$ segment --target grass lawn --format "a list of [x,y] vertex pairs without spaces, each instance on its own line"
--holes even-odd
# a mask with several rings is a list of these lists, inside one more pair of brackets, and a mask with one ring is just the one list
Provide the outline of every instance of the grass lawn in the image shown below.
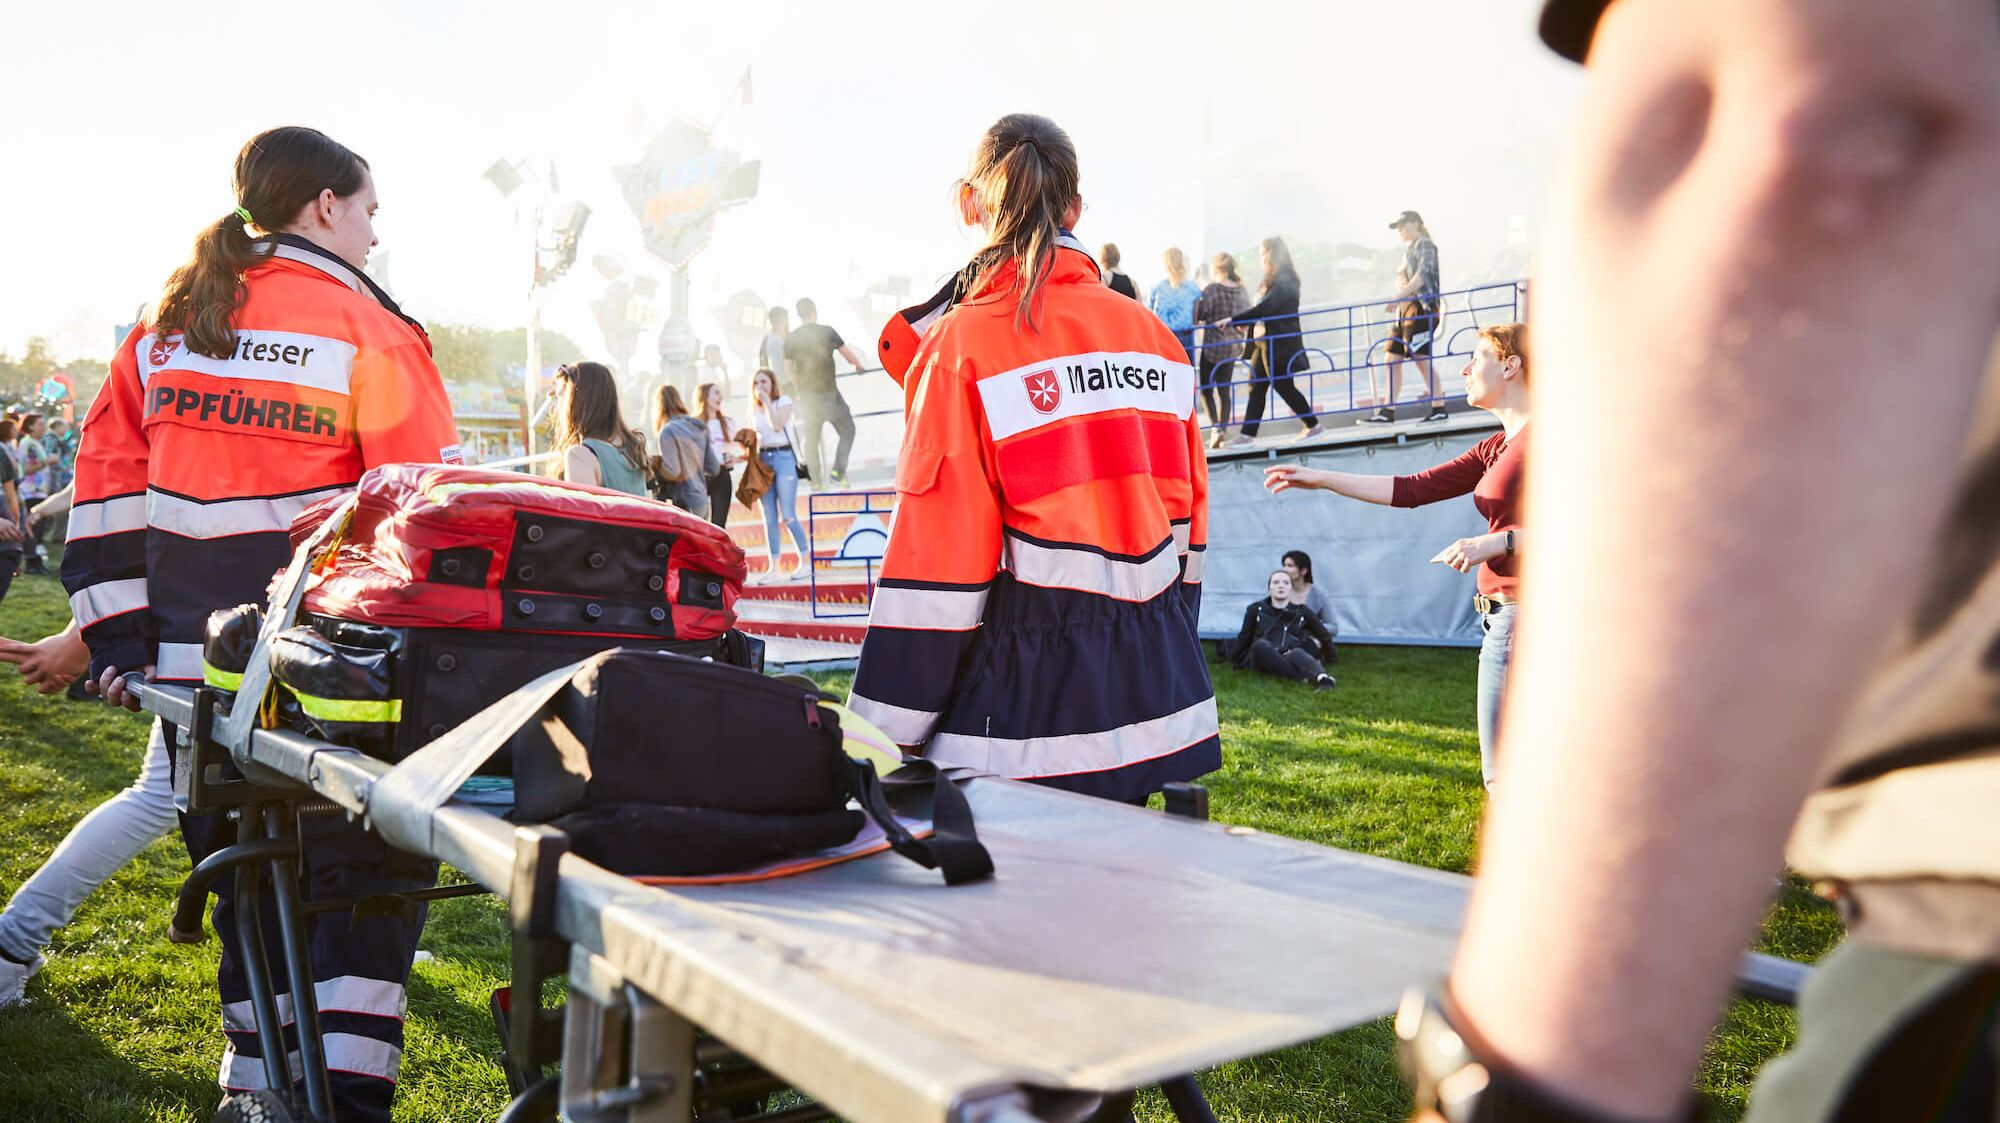
[[[1224,724],[1225,768],[1208,779],[1216,818],[1380,856],[1464,873],[1471,866],[1480,796],[1473,704],[1474,654],[1468,650],[1349,648],[1336,669],[1342,685],[1326,695],[1219,666],[1214,668]],[[177,838],[169,836],[109,882],[56,939],[23,1007],[0,1012],[0,1120],[207,1121],[218,1098],[212,1075],[221,1046],[214,981],[216,943],[180,948],[163,939],[172,896],[188,865]],[[492,1120],[506,1101],[486,999],[507,975],[506,929],[497,903],[482,896],[433,904],[423,946],[436,956],[414,969],[398,1118],[413,1121]],[[0,678],[0,891],[12,892],[87,810],[136,775],[146,719],[102,706],[39,698]],[[1407,1109],[1386,1021],[1202,1074],[1201,1082],[1223,1121],[1399,1123]],[[1792,1039],[1791,1012],[1759,1002],[1738,1002],[1715,1039],[1699,1080],[1721,1121],[1738,1118],[1756,1067]],[[1761,949],[1799,959],[1817,959],[1840,937],[1832,911],[1795,884],[1784,892],[1767,925]],[[34,639],[63,625],[68,608],[54,578],[21,577],[0,608],[0,635]],[[1143,1120],[1171,1119],[1157,1094],[1139,1105]]]

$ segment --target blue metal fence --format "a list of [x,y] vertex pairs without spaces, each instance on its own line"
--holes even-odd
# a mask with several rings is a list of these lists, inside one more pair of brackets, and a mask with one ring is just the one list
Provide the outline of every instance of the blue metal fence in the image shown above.
[[[868,601],[872,599],[881,552],[868,552],[869,542],[862,542],[851,526],[836,551],[822,554],[818,549],[818,519],[839,516],[857,518],[868,515],[883,516],[885,523],[895,510],[897,493],[892,489],[846,491],[809,494],[807,498],[807,540],[814,545],[814,555],[807,567],[812,614],[815,619],[865,618],[870,614],[867,599],[855,610],[851,604],[822,601],[820,572],[821,563],[862,567]],[[886,533],[881,544],[886,546]]]
[[[1341,414],[1387,406],[1386,391],[1392,362],[1410,362],[1401,403],[1429,401],[1430,395],[1415,361],[1394,359],[1387,350],[1404,301],[1375,300],[1302,309],[1298,315],[1301,330],[1265,336],[1249,345],[1261,346],[1277,340],[1296,337],[1301,348],[1287,373],[1301,389],[1316,413]],[[1440,399],[1463,399],[1462,366],[1470,358],[1479,328],[1525,319],[1525,281],[1507,280],[1424,296],[1440,305],[1431,359]],[[1256,377],[1247,354],[1227,366],[1241,411],[1242,393],[1258,382],[1270,383],[1278,373]],[[878,367],[838,374],[840,380],[881,380],[867,389],[878,392],[889,383],[885,371]],[[858,423],[885,417],[900,419],[902,411],[899,405],[852,413]],[[1239,415],[1226,420],[1205,418],[1204,429],[1251,420]]]

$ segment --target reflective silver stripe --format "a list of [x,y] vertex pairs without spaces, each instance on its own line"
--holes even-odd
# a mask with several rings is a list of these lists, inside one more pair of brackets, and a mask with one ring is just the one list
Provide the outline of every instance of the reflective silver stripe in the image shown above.
[[[378,1016],[401,1020],[406,1014],[406,993],[404,987],[391,982],[355,976],[342,976],[316,983],[314,989],[319,1010]],[[255,1030],[253,1003],[248,999],[222,1005],[223,1029],[246,1032]],[[292,1023],[295,1016],[289,992],[275,996],[279,1016],[283,1025]]]
[[878,585],[873,593],[869,626],[946,631],[966,631],[980,626],[989,589],[965,590],[948,590]]
[[78,591],[69,598],[73,616],[80,627],[88,627],[102,620],[131,611],[147,608],[149,604],[146,580],[141,577],[99,583]]
[[1055,776],[1102,771],[1169,755],[1216,735],[1219,730],[1216,702],[1212,697],[1179,711],[1162,717],[1099,732],[1016,739],[942,733],[932,739],[926,757],[940,764],[965,765],[1012,778]]
[[1160,548],[1143,562],[1110,558],[1088,550],[1045,546],[1009,536],[1006,540],[1005,564],[1021,582],[1035,586],[1072,589],[1134,602],[1148,601],[1180,579],[1180,555],[1172,548]]
[[402,1050],[394,1045],[366,1036],[341,1033],[327,1033],[323,1035],[327,1067],[331,1071],[372,1076],[393,1082],[398,1078]]
[[[218,1074],[218,1083],[225,1089],[231,1091],[253,1091],[266,1090],[268,1086],[261,1058],[239,1054],[232,1044],[225,1046]],[[298,1052],[293,1051],[288,1054],[289,1072],[295,1080],[301,1078],[302,1068]]]
[[158,646],[155,678],[164,680],[197,681],[203,679],[202,658],[202,644],[161,642]]
[[[364,1036],[344,1033],[324,1033],[322,1037],[327,1067],[330,1071],[370,1076],[394,1082],[398,1078],[402,1050],[394,1045]],[[262,1059],[239,1054],[232,1045],[225,1048],[217,1080],[223,1088],[234,1091],[256,1091],[268,1088]],[[298,1052],[288,1053],[289,1070],[294,1080],[301,1079],[302,1069]]]
[[146,499],[144,495],[128,495],[74,506],[71,512],[67,540],[73,542],[105,535],[141,530],[146,527]]
[[240,534],[289,530],[293,519],[298,513],[319,500],[349,490],[341,485],[299,495],[274,498],[251,498],[202,503],[155,490],[147,494],[147,520],[152,527],[185,537],[201,539],[222,538]]
[[[152,336],[140,340],[137,360],[143,386],[152,376],[171,371],[205,375],[216,378],[311,387],[342,395],[349,393],[357,346],[347,341],[326,336],[261,329],[238,329],[235,348],[221,359],[197,353],[180,343],[155,347]],[[228,387],[229,393],[201,392],[182,386],[175,392],[194,395],[183,401],[170,397],[154,403],[148,386],[147,408],[150,416],[189,413],[201,420],[226,416],[225,403],[240,413],[251,402],[261,414],[267,410],[266,400],[291,401],[284,391],[254,386]]]
[[1185,556],[1186,566],[1181,580],[1187,583],[1200,583],[1203,577],[1204,567],[1205,551],[1192,551]]
[[272,256],[308,265],[341,282],[357,293],[363,292],[363,285],[352,269],[343,262],[336,262],[325,255],[317,254],[286,244],[280,243],[273,248]]
[[886,735],[900,745],[921,745],[929,738],[940,717],[939,713],[909,709],[878,701],[851,692],[847,704],[852,711],[881,730]]
[[1188,552],[1191,539],[1191,524],[1186,522],[1177,522],[1172,524],[1171,533],[1175,551],[1180,554]]

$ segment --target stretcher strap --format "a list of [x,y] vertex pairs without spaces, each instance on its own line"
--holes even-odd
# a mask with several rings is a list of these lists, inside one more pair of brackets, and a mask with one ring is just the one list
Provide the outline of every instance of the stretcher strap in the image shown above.
[[373,785],[365,803],[368,815],[386,839],[404,848],[433,853],[432,812],[446,803],[464,782],[521,727],[536,718],[588,659],[558,667],[506,695],[440,737],[410,754]]
[[[375,783],[366,800],[367,813],[379,831],[393,844],[433,853],[432,812],[443,805],[472,774],[522,726],[535,719],[591,657],[550,671],[503,698],[408,757]],[[929,869],[940,870],[949,886],[982,879],[994,871],[990,856],[977,837],[970,805],[945,771],[927,760],[907,760],[889,779],[897,787],[931,781],[933,835],[919,840],[897,818],[872,761],[851,759],[851,792],[863,809],[883,830],[895,852]]]
[[979,840],[969,803],[945,770],[928,760],[914,759],[906,762],[892,777],[898,782],[920,783],[927,773],[931,778],[933,834],[927,839],[919,839],[903,826],[889,804],[881,779],[870,761],[854,761],[854,794],[865,812],[882,828],[894,852],[928,869],[936,869],[943,873],[947,885],[953,886],[990,877],[994,868],[989,852]]
[[357,497],[350,493],[327,517],[307,541],[300,546],[277,583],[254,646],[238,684],[239,695],[223,720],[218,723],[213,737],[234,755],[248,750],[251,731],[258,724],[258,716],[275,712],[267,704],[273,679],[270,666],[271,645],[278,633],[293,625],[312,573],[337,549],[344,538],[357,504]]

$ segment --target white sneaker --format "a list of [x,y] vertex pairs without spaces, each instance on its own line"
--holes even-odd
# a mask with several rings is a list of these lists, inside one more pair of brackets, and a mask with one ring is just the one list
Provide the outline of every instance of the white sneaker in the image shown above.
[[21,1003],[26,983],[44,964],[43,956],[37,955],[31,963],[21,964],[0,955],[0,1009],[15,1007]]

